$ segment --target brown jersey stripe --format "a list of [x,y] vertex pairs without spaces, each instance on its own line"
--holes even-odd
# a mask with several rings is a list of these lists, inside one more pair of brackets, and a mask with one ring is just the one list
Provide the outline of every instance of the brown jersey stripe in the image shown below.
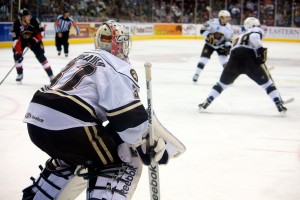
[[48,90],[46,91],[40,90],[35,93],[35,94],[32,100],[32,102],[43,105],[45,106],[66,114],[71,116],[77,119],[81,120],[85,122],[92,122],[101,123],[97,117],[94,108],[89,105],[83,100],[77,96],[65,94],[65,93],[54,90]]
[[146,111],[142,104],[138,101],[137,103],[137,101],[133,104],[131,103],[121,109],[115,110],[112,113],[111,111],[107,113],[107,116],[109,121],[116,131],[119,132],[123,131],[129,128],[133,128],[140,125],[141,124],[148,120],[148,116]]

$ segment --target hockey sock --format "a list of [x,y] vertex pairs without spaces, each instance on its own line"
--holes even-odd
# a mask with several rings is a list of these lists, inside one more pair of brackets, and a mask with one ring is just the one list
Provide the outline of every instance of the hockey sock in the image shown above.
[[42,65],[44,69],[49,77],[54,75],[53,74],[53,73],[50,65],[47,60],[43,62]]

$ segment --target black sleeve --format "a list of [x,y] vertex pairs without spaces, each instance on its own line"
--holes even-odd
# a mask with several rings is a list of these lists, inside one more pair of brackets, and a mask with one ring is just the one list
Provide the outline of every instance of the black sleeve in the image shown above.
[[13,41],[19,38],[20,34],[20,27],[19,29],[20,25],[19,27],[18,22],[17,20],[12,26],[11,30],[12,38]]
[[43,32],[44,30],[44,29],[41,24],[39,20],[35,18],[32,18],[31,20],[31,24],[35,27],[33,28],[39,32]]

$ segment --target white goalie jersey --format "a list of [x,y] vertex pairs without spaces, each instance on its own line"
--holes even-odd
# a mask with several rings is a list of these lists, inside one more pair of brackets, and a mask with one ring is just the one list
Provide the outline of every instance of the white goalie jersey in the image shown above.
[[96,125],[108,120],[124,141],[130,144],[135,144],[140,140],[148,128],[147,113],[140,100],[138,93],[140,88],[138,82],[138,77],[136,71],[126,62],[103,50],[97,50],[93,51],[85,52],[74,59],[57,75],[50,86],[42,88],[36,92],[31,102],[24,120],[24,122],[36,125],[36,126],[51,130],[59,130],[77,127],[90,126]]
[[208,34],[217,32],[223,35],[222,36],[220,39],[216,39],[215,45],[212,47],[217,48],[218,48],[226,42],[230,42],[233,36],[234,30],[233,32],[232,26],[228,23],[225,24],[227,25],[221,25],[220,20],[219,18],[214,18],[204,23],[200,31],[201,35],[206,39],[208,35]]

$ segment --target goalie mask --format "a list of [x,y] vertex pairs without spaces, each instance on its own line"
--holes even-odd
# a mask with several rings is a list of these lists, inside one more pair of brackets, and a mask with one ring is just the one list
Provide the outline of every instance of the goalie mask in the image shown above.
[[122,25],[112,20],[108,20],[110,21],[105,22],[99,27],[97,31],[94,40],[96,50],[97,49],[101,49],[109,52],[119,58],[123,60],[128,61],[128,56],[131,46],[131,39],[129,33],[129,31]]

